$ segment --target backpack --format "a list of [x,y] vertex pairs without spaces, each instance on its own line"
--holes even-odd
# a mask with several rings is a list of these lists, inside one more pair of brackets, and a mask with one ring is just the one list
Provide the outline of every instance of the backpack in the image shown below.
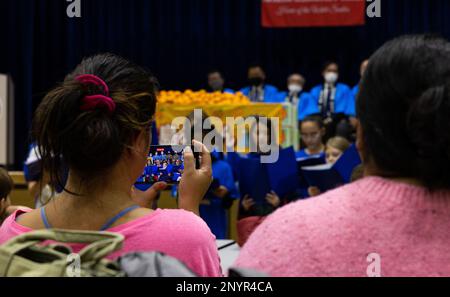
[[[157,252],[149,253],[133,253],[122,256],[116,261],[106,260],[107,256],[121,249],[124,239],[121,234],[108,232],[80,231],[73,231],[53,229],[34,231],[20,235],[12,239],[0,247],[0,277],[123,277],[127,276],[132,277],[195,277],[196,275],[178,260]],[[61,243],[73,243],[88,244],[77,254],[73,254],[71,248]],[[56,243],[43,245],[48,240]]]

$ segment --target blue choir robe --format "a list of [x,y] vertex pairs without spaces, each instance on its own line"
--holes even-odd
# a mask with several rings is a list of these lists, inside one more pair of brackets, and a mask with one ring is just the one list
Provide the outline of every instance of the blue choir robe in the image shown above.
[[[352,117],[356,116],[355,101],[354,96],[351,89],[347,85],[340,83],[336,84],[336,92],[334,100],[334,104],[335,106],[334,110],[334,114],[342,113],[348,116]],[[318,85],[310,91],[310,102],[302,106],[303,109],[299,112],[304,116],[307,116],[321,113],[319,105],[321,91],[324,89],[324,85]]]
[[[266,84],[263,88],[264,92],[264,99],[261,103],[280,103],[280,97],[278,89],[274,86]],[[250,97],[252,89],[252,87],[251,86],[243,88],[239,91],[251,99]],[[255,101],[253,102],[257,102],[259,101]]]
[[312,155],[307,153],[306,149],[304,149],[297,152],[296,153],[296,158],[299,159],[311,158],[320,157],[325,157],[325,152],[319,153],[321,154],[316,154]]
[[182,173],[184,170],[184,165],[182,164],[180,165],[173,165],[172,168],[172,181],[177,182],[181,177]]
[[[207,205],[200,205],[200,215],[207,224],[217,239],[227,239],[228,223],[227,215],[226,211],[222,205],[222,199],[209,194],[208,198],[211,204]],[[213,178],[218,180],[220,184],[228,189],[234,199],[238,198],[237,190],[235,186],[235,183],[231,166],[226,161],[220,160],[213,161],[212,168]]]
[[[304,120],[306,116],[305,111],[309,110],[311,108],[308,108],[308,104],[312,104],[313,101],[311,100],[310,95],[308,92],[301,92],[297,103],[298,116],[298,120],[300,121]],[[291,102],[291,98],[288,98],[289,94],[289,92],[281,92],[279,96],[280,96],[280,102]]]

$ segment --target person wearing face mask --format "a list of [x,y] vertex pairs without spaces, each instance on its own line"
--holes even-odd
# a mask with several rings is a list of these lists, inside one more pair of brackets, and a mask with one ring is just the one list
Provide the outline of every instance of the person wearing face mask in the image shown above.
[[[360,70],[360,76],[362,80],[363,74],[364,76],[365,71],[367,68],[369,62],[368,58],[361,63]],[[352,92],[355,98],[355,100],[357,96],[359,91],[359,82],[352,90]]]
[[248,79],[250,86],[241,89],[241,91],[245,96],[249,97],[252,102],[269,103],[276,103],[280,102],[278,89],[271,85],[265,83],[266,75],[264,71],[261,66],[258,65],[249,67],[248,72]]
[[217,70],[213,70],[208,73],[208,83],[209,91],[212,92],[217,92],[235,94],[234,90],[226,88],[225,87],[225,80],[221,72]]
[[298,120],[301,121],[305,119],[306,115],[300,112],[307,110],[306,105],[311,103],[309,92],[304,91],[304,87],[306,82],[305,78],[301,74],[295,73],[288,76],[287,83],[288,91],[280,93],[280,100],[281,102],[285,101],[294,104],[298,109]]
[[324,83],[313,88],[310,92],[310,100],[309,104],[305,104],[299,113],[306,116],[316,114],[321,115],[327,130],[325,140],[337,135],[347,138],[350,138],[353,127],[354,119],[356,115],[355,108],[355,99],[350,87],[342,83],[338,83],[339,73],[339,65],[335,62],[326,62],[324,65],[322,74],[324,79]]

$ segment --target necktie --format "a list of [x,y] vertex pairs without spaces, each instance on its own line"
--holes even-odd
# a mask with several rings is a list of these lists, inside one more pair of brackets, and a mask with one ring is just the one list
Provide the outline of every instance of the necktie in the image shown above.
[[330,117],[331,115],[331,107],[332,93],[332,89],[333,88],[329,87],[328,88],[327,102],[326,109],[327,117]]
[[327,85],[325,92],[324,100],[322,103],[322,117],[325,118],[329,117],[330,108],[331,94],[331,88],[328,86]]

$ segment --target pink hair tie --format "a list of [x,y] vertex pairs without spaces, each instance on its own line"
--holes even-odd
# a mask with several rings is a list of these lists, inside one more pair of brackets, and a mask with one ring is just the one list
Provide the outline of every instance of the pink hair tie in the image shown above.
[[87,96],[83,98],[83,103],[80,107],[80,110],[86,111],[93,110],[99,108],[103,108],[107,110],[110,115],[114,113],[116,106],[115,102],[109,97],[102,95],[90,95],[92,96]]
[[81,75],[74,78],[79,82],[85,85],[91,84],[102,88],[105,94],[90,95],[86,96],[82,99],[83,103],[79,108],[84,111],[93,110],[99,108],[103,108],[107,110],[110,115],[113,114],[116,108],[116,104],[113,99],[109,97],[109,89],[106,83],[99,77],[94,75],[87,74],[85,75]]

